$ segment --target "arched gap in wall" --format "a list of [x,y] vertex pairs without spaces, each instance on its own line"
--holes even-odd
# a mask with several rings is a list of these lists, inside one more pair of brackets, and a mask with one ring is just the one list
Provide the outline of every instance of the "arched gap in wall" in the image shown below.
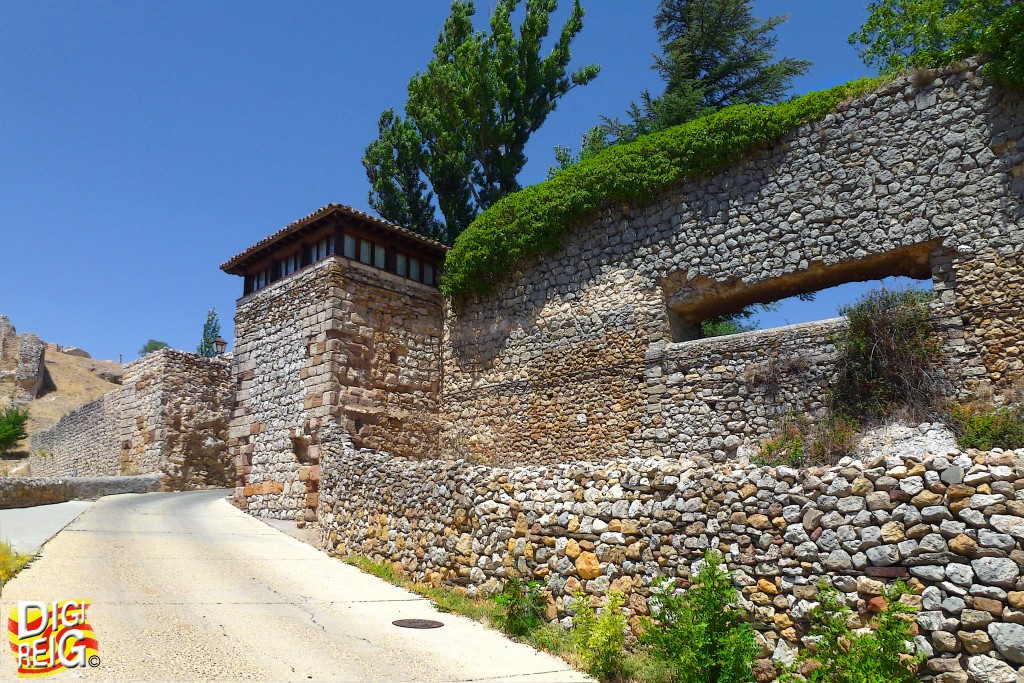
[[[753,284],[745,284],[737,278],[722,283],[701,276],[688,280],[684,272],[667,278],[663,284],[673,342],[687,341],[707,337],[710,326],[706,322],[734,315],[753,305],[769,305],[814,294],[813,308],[820,314],[809,319],[825,319],[837,316],[840,303],[850,303],[869,286],[850,287],[850,283],[873,283],[886,286],[905,286],[915,281],[918,288],[931,289],[938,276],[934,262],[936,257],[942,254],[941,243],[937,240],[916,244],[827,266],[819,262],[813,263],[810,268]],[[766,327],[808,321],[806,314],[800,319],[788,319],[793,307],[765,314]]]

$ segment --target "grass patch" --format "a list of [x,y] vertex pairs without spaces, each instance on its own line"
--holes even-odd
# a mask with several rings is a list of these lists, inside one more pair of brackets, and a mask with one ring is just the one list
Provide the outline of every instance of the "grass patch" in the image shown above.
[[[461,615],[492,627],[497,627],[502,621],[504,607],[492,599],[468,597],[465,593],[446,586],[433,586],[409,580],[397,573],[391,564],[377,561],[363,555],[344,556],[343,561],[385,581],[431,600],[439,611]],[[515,640],[560,657],[576,668],[583,669],[583,663],[575,646],[570,632],[556,625],[541,622],[521,635],[505,633]]]
[[430,585],[412,581],[407,579],[396,572],[391,564],[377,561],[363,555],[347,555],[343,561],[385,581],[431,600],[440,612],[459,614],[491,626],[498,622],[500,608],[488,599],[469,597],[464,593],[448,587]]
[[4,542],[0,542],[0,588],[33,560],[32,555],[21,554],[13,550],[9,543]]
[[[578,670],[587,671],[605,683],[677,683],[692,678],[680,678],[677,664],[656,648],[644,646],[632,651],[626,649],[626,636],[629,630],[622,610],[623,596],[614,592],[608,594],[606,603],[598,612],[595,608],[601,601],[586,595],[577,595],[574,605],[576,625],[571,631],[541,620],[535,598],[539,587],[522,581],[510,581],[496,599],[471,598],[458,590],[442,586],[431,586],[409,580],[400,575],[391,564],[377,561],[362,555],[348,555],[343,561],[381,579],[432,600],[440,611],[463,615],[490,626],[506,625],[502,630],[513,639],[559,657]],[[711,639],[729,636],[728,629],[716,629],[719,623],[733,614],[728,608],[732,593],[722,593],[729,576],[720,567],[717,556],[707,555],[705,561],[713,564],[713,569],[697,580],[698,589],[691,596],[700,601],[699,609],[686,611],[687,618],[693,622],[698,611],[702,620],[712,619],[710,628],[699,627],[713,632]],[[669,599],[673,592],[667,589],[661,593],[665,608],[659,611],[660,621],[647,620],[647,633],[664,632],[668,641],[675,635],[677,622],[685,621],[680,605],[688,604],[688,598]],[[514,614],[537,616],[521,636],[508,631],[509,617]],[[718,584],[702,590],[698,587],[718,577]],[[694,659],[707,659],[710,653],[694,651]],[[670,649],[674,651],[679,643],[672,641]],[[746,660],[739,663],[740,670],[746,665]],[[696,648],[699,644],[688,644],[688,648]],[[730,680],[745,681],[742,677]]]
[[559,249],[562,235],[572,226],[605,207],[619,203],[640,203],[650,200],[682,179],[709,176],[724,166],[737,162],[753,150],[774,142],[801,125],[822,119],[844,102],[874,91],[884,80],[880,78],[864,78],[826,90],[810,93],[784,103],[769,105],[736,105],[686,123],[643,137],[631,143],[612,147],[564,170],[550,180],[509,195],[481,214],[457,239],[446,257],[440,289],[447,296],[489,292],[500,278],[525,259]]

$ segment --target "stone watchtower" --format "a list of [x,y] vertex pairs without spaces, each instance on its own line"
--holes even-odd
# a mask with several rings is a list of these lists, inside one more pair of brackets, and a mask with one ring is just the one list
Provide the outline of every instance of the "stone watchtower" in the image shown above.
[[350,435],[355,445],[406,457],[425,458],[436,454],[439,428],[438,410],[443,300],[436,287],[446,246],[345,205],[330,204],[291,224],[224,263],[221,269],[244,279],[243,297],[237,301],[235,321],[235,365],[236,401],[230,424],[229,447],[237,465],[236,504],[254,514],[282,519],[315,520],[319,474],[318,431],[327,424],[337,424]]

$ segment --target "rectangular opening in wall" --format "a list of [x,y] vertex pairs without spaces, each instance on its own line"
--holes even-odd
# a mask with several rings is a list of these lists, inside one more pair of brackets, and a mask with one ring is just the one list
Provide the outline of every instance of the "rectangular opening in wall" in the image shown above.
[[701,276],[677,285],[678,279],[670,277],[664,283],[671,335],[674,342],[721,336],[837,317],[843,305],[852,304],[870,290],[880,288],[933,290],[932,257],[942,252],[937,241],[903,247],[886,253],[826,266],[818,264],[809,269],[747,286],[738,280],[719,282]]

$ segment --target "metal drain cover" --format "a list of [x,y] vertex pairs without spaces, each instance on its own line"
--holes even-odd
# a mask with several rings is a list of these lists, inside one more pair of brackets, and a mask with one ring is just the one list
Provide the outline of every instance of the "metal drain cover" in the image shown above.
[[425,619],[400,619],[392,622],[393,625],[404,628],[423,629],[441,628],[444,624],[442,622]]

